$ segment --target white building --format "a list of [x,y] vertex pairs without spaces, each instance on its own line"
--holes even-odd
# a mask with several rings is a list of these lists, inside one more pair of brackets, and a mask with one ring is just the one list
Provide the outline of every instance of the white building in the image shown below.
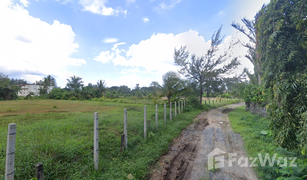
[[[31,92],[35,93],[34,94],[34,95],[38,96],[40,92],[40,89],[43,89],[43,86],[42,85],[28,84],[24,84],[26,85],[21,85],[21,89],[18,93],[18,96],[26,96]],[[53,86],[49,86],[47,89],[47,93],[48,93],[55,87]]]

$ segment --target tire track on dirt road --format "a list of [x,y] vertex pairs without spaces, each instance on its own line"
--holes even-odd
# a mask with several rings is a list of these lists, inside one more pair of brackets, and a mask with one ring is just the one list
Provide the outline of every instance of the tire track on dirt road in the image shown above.
[[[258,179],[254,171],[251,167],[241,167],[238,163],[238,159],[243,159],[242,163],[241,165],[245,163],[244,159],[247,157],[241,137],[239,134],[234,133],[230,125],[227,114],[233,108],[243,106],[245,103],[237,103],[214,109],[207,112],[203,112],[195,118],[193,123],[183,130],[179,137],[175,138],[169,148],[169,153],[163,156],[152,170],[152,176],[148,179],[157,180],[173,180],[177,179],[190,180],[208,179],[217,180],[256,180]],[[211,159],[208,160],[208,155],[213,151],[220,154],[217,156],[223,157],[224,163],[224,167],[218,168],[213,168],[208,164]],[[229,159],[229,153],[237,153],[232,159]],[[221,162],[214,160],[214,164]],[[236,161],[233,160],[234,157]]]

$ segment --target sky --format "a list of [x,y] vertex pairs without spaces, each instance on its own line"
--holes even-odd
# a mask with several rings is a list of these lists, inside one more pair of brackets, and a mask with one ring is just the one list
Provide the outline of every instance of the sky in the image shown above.
[[[133,89],[137,83],[141,87],[150,85],[153,80],[162,84],[162,75],[169,71],[176,71],[180,68],[175,66],[173,57],[174,49],[186,45],[189,52],[199,56],[203,55],[209,47],[212,34],[222,26],[222,33],[225,37],[220,49],[225,49],[231,43],[239,39],[244,42],[248,42],[247,38],[232,27],[231,22],[241,22],[242,17],[252,20],[263,4],[268,4],[270,0],[221,0],[217,1],[209,0],[83,0],[0,0],[0,73],[7,75],[11,78],[25,79],[29,84],[40,80],[48,75],[55,77],[58,86],[64,88],[69,78],[74,75],[81,77],[85,86],[89,83],[96,84],[99,79],[105,80],[107,87],[125,85]],[[232,52],[234,57],[238,57],[241,63],[235,73],[240,74],[245,66],[252,72],[254,66],[244,57],[247,49],[236,44]]]

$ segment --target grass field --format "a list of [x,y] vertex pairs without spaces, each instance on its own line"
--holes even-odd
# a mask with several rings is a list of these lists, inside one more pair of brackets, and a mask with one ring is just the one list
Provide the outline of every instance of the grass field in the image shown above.
[[[258,157],[260,152],[264,160],[267,152],[271,158],[276,152],[276,159],[282,157],[280,166],[276,161],[273,166],[269,166],[269,163],[266,163],[264,167],[260,164],[260,160],[256,160],[257,167],[255,169],[260,179],[272,180],[279,179],[307,179],[307,156],[296,152],[291,152],[286,149],[276,146],[275,146],[274,142],[273,137],[269,129],[269,121],[265,118],[260,118],[259,116],[250,114],[249,112],[245,112],[245,106],[239,107],[229,113],[228,116],[231,123],[231,126],[235,132],[240,134],[244,142],[245,149],[249,157],[256,158],[254,157]],[[284,157],[288,157],[290,158],[297,157],[296,161],[297,167],[290,167],[291,160],[284,160]]]
[[[0,101],[0,179],[4,179],[6,146],[6,135],[8,123],[17,123],[17,128],[15,162],[15,179],[31,179],[35,177],[35,165],[41,161],[44,165],[45,179],[126,179],[130,173],[135,179],[144,179],[148,176],[150,167],[158,160],[160,156],[167,152],[168,147],[173,138],[177,137],[186,126],[191,123],[193,118],[202,111],[192,109],[188,107],[171,122],[169,120],[169,107],[167,107],[167,123],[164,124],[164,112],[163,108],[164,100],[158,100],[158,130],[155,129],[155,107],[152,100],[143,99],[139,100],[135,99],[99,99],[95,101],[44,100],[43,100],[33,99],[35,100]],[[98,111],[99,117],[99,171],[93,169],[93,113]],[[126,107],[128,114],[128,151],[120,151],[120,136],[123,131],[123,111]],[[148,132],[147,140],[143,138],[143,111],[144,105],[147,105],[147,117],[151,122]],[[232,102],[223,102],[212,106],[206,106],[206,109],[224,105]]]

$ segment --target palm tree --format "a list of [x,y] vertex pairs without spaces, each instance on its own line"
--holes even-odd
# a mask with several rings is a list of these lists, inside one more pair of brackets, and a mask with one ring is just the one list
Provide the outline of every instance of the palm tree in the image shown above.
[[102,98],[102,93],[105,92],[106,88],[106,84],[104,80],[99,80],[97,83],[97,90],[100,98],[101,96]]
[[163,85],[162,87],[163,95],[164,93],[168,100],[168,103],[170,103],[170,101],[171,97],[172,97],[178,93],[183,89],[183,81],[182,81],[177,73],[172,71],[170,71],[163,75]]
[[74,75],[69,78],[71,79],[67,79],[67,85],[66,85],[69,89],[74,90],[81,89],[79,88],[83,86],[83,83],[82,78],[81,78],[77,76]]
[[47,75],[49,76],[45,77],[41,80],[38,82],[37,80],[36,84],[39,84],[43,86],[43,91],[44,89],[43,93],[41,91],[41,95],[42,94],[46,94],[46,97],[48,92],[48,87],[53,86],[55,86],[56,82],[55,77],[54,79],[51,75]]

